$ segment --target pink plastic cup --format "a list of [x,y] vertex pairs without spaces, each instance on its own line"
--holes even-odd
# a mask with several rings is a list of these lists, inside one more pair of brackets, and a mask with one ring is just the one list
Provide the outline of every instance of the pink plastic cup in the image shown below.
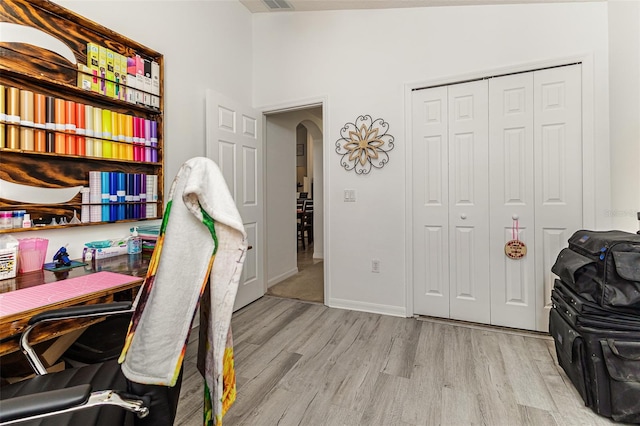
[[40,238],[27,238],[25,239],[19,239],[19,269],[21,273],[29,272],[39,270],[43,268],[45,258],[48,246],[48,239]]

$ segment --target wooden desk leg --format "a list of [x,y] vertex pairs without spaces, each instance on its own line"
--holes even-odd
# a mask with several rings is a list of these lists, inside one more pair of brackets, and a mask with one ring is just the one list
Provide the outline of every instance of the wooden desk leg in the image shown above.
[[86,328],[81,328],[62,335],[55,340],[40,356],[43,362],[46,367],[54,365],[62,355],[80,336],[84,332]]
[[[64,361],[58,362],[63,353],[79,338],[86,328],[84,327],[62,335],[57,338],[52,339],[44,351],[35,347],[36,351],[49,373],[65,370],[65,365]],[[8,383],[13,383],[30,378],[35,376],[30,369],[26,360],[20,352],[13,352],[4,357],[6,368],[7,364],[6,358],[12,358],[8,361],[9,367],[9,371],[3,371],[4,376],[2,380]],[[19,371],[9,372],[17,367]]]

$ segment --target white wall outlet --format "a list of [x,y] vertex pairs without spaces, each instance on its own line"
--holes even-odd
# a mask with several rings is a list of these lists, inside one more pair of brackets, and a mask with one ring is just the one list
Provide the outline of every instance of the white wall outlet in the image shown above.
[[374,273],[380,273],[380,260],[376,259],[372,259],[371,264],[371,271]]

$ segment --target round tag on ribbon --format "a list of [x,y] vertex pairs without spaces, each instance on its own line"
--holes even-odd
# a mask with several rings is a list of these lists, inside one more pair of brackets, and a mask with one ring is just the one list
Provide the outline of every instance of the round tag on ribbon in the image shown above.
[[524,257],[527,252],[527,248],[524,242],[520,240],[509,240],[505,245],[505,253],[509,258],[514,259],[520,259]]
[[514,219],[512,227],[512,237],[513,239],[507,242],[504,249],[506,256],[512,259],[516,259],[517,260],[523,258],[527,252],[527,248],[524,242],[518,239],[519,233],[519,223],[516,215]]

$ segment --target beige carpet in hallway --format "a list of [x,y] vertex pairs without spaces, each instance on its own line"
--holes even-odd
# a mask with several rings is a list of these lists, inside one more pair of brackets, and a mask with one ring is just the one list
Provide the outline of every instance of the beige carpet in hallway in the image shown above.
[[294,299],[312,302],[324,303],[323,274],[323,261],[317,261],[319,262],[308,265],[303,269],[299,269],[299,273],[269,288],[267,294],[274,296]]

